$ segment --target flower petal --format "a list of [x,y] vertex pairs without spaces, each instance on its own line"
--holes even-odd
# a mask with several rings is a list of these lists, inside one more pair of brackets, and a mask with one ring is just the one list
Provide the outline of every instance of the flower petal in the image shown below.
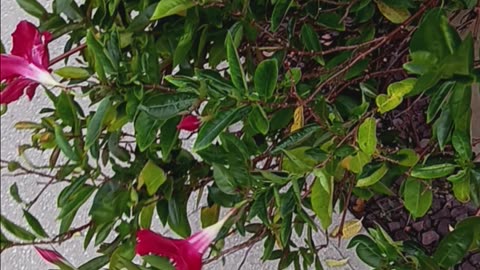
[[16,55],[28,60],[38,66],[46,68],[48,67],[49,58],[47,45],[51,38],[51,34],[47,33],[41,34],[38,30],[34,25],[27,21],[21,21],[12,35],[12,47],[11,54]]
[[192,246],[196,250],[201,254],[202,254],[207,250],[210,245],[215,239],[225,223],[233,212],[231,211],[221,220],[214,224],[191,236],[187,240]]
[[49,250],[36,247],[35,248],[36,250],[41,257],[46,261],[57,266],[61,269],[72,269],[76,270],[76,268],[65,259],[62,255],[57,252],[53,250]]
[[44,249],[36,247],[35,248],[35,249],[42,258],[46,261],[53,264],[57,264],[65,260],[62,255],[55,251],[51,250]]
[[19,99],[24,93],[26,88],[26,90],[30,100],[33,96],[36,88],[39,84],[27,79],[19,78],[8,83],[8,85],[0,93],[0,104],[8,104]]
[[2,54],[0,57],[0,63],[1,67],[0,74],[0,81],[11,79],[16,76],[21,76],[38,82],[45,85],[50,86],[56,86],[60,85],[50,74],[47,69],[40,68],[34,64],[30,63],[25,59],[18,56],[12,55],[8,55]]
[[154,255],[168,258],[173,263],[177,270],[200,270],[202,265],[202,256],[185,240],[177,240],[164,237],[149,230],[141,230],[137,232],[136,253],[141,256]]
[[192,131],[196,131],[199,127],[201,123],[201,122],[197,117],[192,115],[187,115],[189,116],[184,117],[181,122],[177,125],[177,129],[180,130]]

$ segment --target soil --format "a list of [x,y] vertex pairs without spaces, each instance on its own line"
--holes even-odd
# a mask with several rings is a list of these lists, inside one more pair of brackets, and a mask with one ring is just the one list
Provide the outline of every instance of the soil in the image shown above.
[[[480,210],[475,207],[471,204],[463,204],[459,202],[454,198],[450,189],[450,184],[445,181],[433,181],[434,195],[431,208],[427,214],[422,218],[414,219],[404,207],[399,197],[395,196],[376,196],[366,202],[359,201],[354,197],[351,205],[365,204],[362,212],[356,212],[357,208],[350,209],[359,218],[363,217],[363,224],[365,228],[375,227],[379,225],[396,241],[402,241],[411,240],[415,241],[423,247],[428,255],[432,255],[442,238],[462,220],[470,216],[475,216]],[[469,270],[480,269],[480,252],[476,252],[465,257],[462,263],[455,267],[456,270]],[[394,191],[398,192],[400,180],[393,187]]]
[[[363,227],[370,228],[379,225],[396,241],[413,240],[422,246],[429,255],[433,254],[442,238],[462,220],[470,216],[480,215],[480,208],[476,208],[471,204],[462,204],[454,198],[450,183],[445,180],[432,181],[434,194],[431,208],[423,218],[414,219],[405,208],[399,196],[376,196],[366,202],[359,200],[353,196],[350,204],[352,213],[359,218],[363,218]],[[424,113],[428,106],[428,97],[414,101],[408,100],[406,106],[383,119],[376,128],[382,131],[378,134],[395,134],[390,146],[405,145],[415,149],[417,153],[421,153],[426,149],[431,137],[431,127],[426,124]],[[480,252],[475,252],[467,255],[461,263],[456,266],[454,270],[480,270]],[[391,188],[395,194],[399,194],[400,185],[404,179],[398,179]],[[387,141],[380,139],[385,143]]]

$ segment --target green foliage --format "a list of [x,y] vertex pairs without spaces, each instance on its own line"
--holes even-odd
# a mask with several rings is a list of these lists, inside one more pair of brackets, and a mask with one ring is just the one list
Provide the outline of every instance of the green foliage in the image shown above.
[[[40,91],[50,98],[52,106],[40,109],[38,122],[19,122],[15,128],[31,133],[31,142],[20,147],[20,154],[24,159],[26,149],[48,152],[51,183],[64,183],[65,187],[57,197],[61,240],[74,236],[72,225],[80,208],[85,206],[89,212],[84,244],[98,246],[100,255],[78,269],[98,269],[109,263],[111,269],[171,269],[170,262],[157,257],[145,256],[143,266],[133,263],[136,230],[152,226],[157,218],[181,237],[191,236],[188,202],[195,194],[208,204],[199,212],[203,227],[215,223],[225,208],[238,207],[232,227],[238,232],[264,244],[263,260],[278,260],[279,269],[323,269],[312,233],[319,230],[330,230],[335,206],[342,212],[349,208],[351,195],[367,200],[375,195],[400,196],[413,219],[428,213],[433,197],[432,181],[448,181],[457,200],[480,205],[480,169],[473,159],[471,131],[471,86],[479,80],[478,62],[474,62],[472,34],[460,35],[460,29],[451,24],[448,15],[461,9],[473,9],[476,1],[395,1],[391,0],[331,1],[256,1],[176,0],[54,1],[52,11],[34,0],[18,0],[20,7],[39,20],[39,28],[65,41],[64,61],[74,52],[80,66],[63,65],[54,71],[68,88]],[[377,269],[435,269],[452,267],[470,250],[478,250],[479,235],[470,228],[479,226],[474,218],[457,225],[455,230],[443,239],[432,258],[410,243],[396,243],[381,229],[369,229],[369,236],[356,236],[350,243],[362,261]],[[10,189],[11,196],[24,208],[25,219],[32,232],[1,216],[1,225],[9,235],[1,238],[1,249],[15,246],[16,240],[30,242],[49,237],[14,183]],[[426,98],[429,104],[419,109],[426,116],[425,129],[431,129],[431,137],[418,139],[415,129],[419,122],[409,122],[398,128],[392,123],[403,115],[416,119],[414,105]],[[177,127],[188,115],[198,116],[201,123],[199,129],[181,131]],[[38,167],[10,161],[4,168],[29,174]],[[403,184],[398,195],[392,191],[392,183],[398,180]],[[218,242],[211,254],[221,252],[223,240]],[[302,236],[300,241],[291,240],[293,233]],[[233,234],[220,233],[220,241]]]

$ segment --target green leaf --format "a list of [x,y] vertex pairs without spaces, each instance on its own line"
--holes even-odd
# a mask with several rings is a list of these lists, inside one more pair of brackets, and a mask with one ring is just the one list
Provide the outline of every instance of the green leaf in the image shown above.
[[173,57],[173,65],[174,67],[182,63],[186,58],[192,47],[192,41],[195,33],[198,20],[197,13],[191,9],[187,14],[187,15],[183,29],[185,30],[179,41]]
[[425,51],[415,51],[410,54],[411,61],[403,64],[403,68],[409,73],[414,74],[423,75],[437,68],[439,59],[432,53]]
[[200,221],[201,219],[202,228],[205,228],[214,224],[219,220],[220,208],[218,204],[215,204],[210,207],[203,207],[201,210]]
[[43,6],[42,4],[35,0],[17,0],[18,5],[29,14],[39,19],[43,19],[41,18],[48,13],[47,12]]
[[167,258],[165,258],[153,255],[149,255],[147,256],[142,256],[143,260],[156,269],[163,270],[175,270],[175,267],[171,264]]
[[254,106],[253,107],[253,108],[249,115],[248,120],[248,121],[253,128],[265,136],[268,132],[269,128],[269,121],[265,112],[264,112],[263,108],[258,105]]
[[464,178],[460,181],[453,182],[452,184],[452,188],[455,198],[459,201],[463,203],[466,203],[470,201],[470,183],[471,179],[470,178],[471,174],[466,174]]
[[75,215],[77,210],[87,201],[95,190],[93,187],[87,186],[82,186],[76,193],[68,197],[67,200],[63,206],[58,206],[62,208],[57,219],[61,219],[62,221],[71,218],[73,219],[72,214],[73,216]]
[[304,24],[301,29],[301,33],[300,34],[301,40],[306,49],[311,52],[320,52],[322,49],[318,35],[313,28],[313,27],[307,24]]
[[87,33],[86,40],[87,47],[89,51],[94,57],[95,62],[94,65],[96,71],[101,81],[105,81],[107,78],[107,74],[111,74],[114,73],[114,65],[111,60],[109,56],[108,52],[105,48],[97,39],[90,29]]
[[276,59],[268,59],[270,60],[265,60],[260,63],[255,71],[254,80],[254,85],[256,93],[265,101],[272,97],[276,88],[278,76],[278,65]]
[[386,164],[383,164],[382,166],[370,175],[368,176],[357,180],[357,182],[356,186],[359,187],[365,187],[370,186],[376,183],[381,180],[384,175],[388,172],[388,168]]
[[133,19],[129,25],[128,24],[127,32],[135,32],[140,31],[144,29],[151,23],[150,19],[152,16],[158,4],[159,3],[153,3],[144,9],[135,17]]
[[31,241],[35,240],[36,236],[32,233],[21,227],[15,224],[2,215],[0,215],[0,222],[5,230],[9,232],[16,237],[22,240]]
[[23,201],[20,196],[19,193],[17,183],[14,182],[10,187],[9,191],[12,198],[18,203],[23,203]]
[[357,245],[356,250],[357,256],[364,262],[368,265],[373,267],[380,268],[385,262],[384,255],[383,257],[382,252],[376,243],[370,237],[363,235],[357,235],[349,242],[348,248],[351,248]]
[[440,242],[438,246],[433,255],[433,260],[437,262],[441,267],[447,268],[452,267],[461,261],[467,253],[470,246],[473,240],[473,232],[470,230],[463,230],[455,229],[455,230],[446,235]]
[[77,114],[77,110],[74,103],[72,95],[64,91],[62,91],[57,100],[55,104],[56,109],[56,113],[59,118],[62,119],[63,123],[72,127],[72,131],[76,133],[79,125],[79,120]]
[[207,148],[218,135],[226,128],[236,120],[238,120],[239,116],[244,114],[248,110],[247,106],[242,108],[239,108],[217,114],[215,118],[203,124],[198,133],[198,135],[193,148],[194,152]]
[[393,23],[398,24],[402,23],[407,19],[410,17],[410,13],[407,8],[393,7],[390,6],[380,0],[375,1],[379,10],[387,19]]
[[178,139],[179,131],[176,127],[179,123],[181,119],[180,117],[175,117],[168,120],[163,124],[161,128],[160,139],[160,146],[162,153],[162,160],[167,161],[172,150],[178,142]]
[[90,77],[90,74],[86,69],[78,67],[69,66],[65,66],[58,69],[54,71],[56,74],[66,79],[76,79],[78,80],[82,79],[86,79]]
[[37,219],[37,218],[30,213],[26,210],[23,210],[23,214],[27,222],[34,232],[40,237],[44,238],[48,238],[49,237],[45,230],[44,230],[42,226]]
[[412,170],[411,175],[413,177],[423,179],[433,179],[438,178],[445,177],[453,173],[457,165],[445,163],[443,164],[439,164],[428,166],[420,167],[416,167]]
[[368,155],[372,155],[375,152],[377,143],[376,130],[376,122],[375,118],[371,118],[364,119],[366,120],[360,125],[358,132],[358,138],[357,138],[359,146],[362,151]]
[[480,230],[477,229],[480,228],[480,217],[476,216],[472,216],[465,219],[461,221],[455,226],[455,230],[469,230],[473,232],[473,240],[471,245],[469,249],[470,250],[472,251],[480,248]]
[[145,165],[140,174],[138,178],[138,188],[141,188],[145,183],[147,190],[148,194],[151,196],[155,194],[160,186],[166,181],[166,175],[163,169],[157,166],[153,161],[149,160]]
[[156,20],[169,16],[176,14],[180,14],[184,12],[188,9],[196,5],[197,3],[196,1],[192,0],[161,0],[158,4],[151,18],[151,20]]
[[332,221],[333,205],[333,197],[334,177],[329,175],[322,170],[317,169],[313,172],[316,178],[312,188],[311,202],[313,210],[320,220],[323,229],[327,230],[330,225]]
[[381,94],[376,97],[376,104],[379,109],[379,112],[383,114],[394,109],[399,105],[402,103],[403,99],[402,97],[396,96],[390,96],[390,97],[384,94]]
[[421,217],[425,215],[429,209],[432,203],[433,194],[429,187],[420,181],[413,178],[409,178],[405,181],[403,193],[404,202],[405,206],[410,213],[416,218]]
[[430,123],[436,116],[441,110],[447,101],[450,93],[454,87],[455,83],[451,81],[446,81],[448,82],[443,83],[439,88],[432,96],[427,111],[427,123]]
[[146,112],[140,110],[134,124],[135,132],[135,138],[139,148],[141,152],[142,152],[149,148],[150,146],[155,140],[157,136],[158,130],[164,122],[159,120],[156,120],[149,116]]
[[460,42],[460,38],[456,30],[449,25],[448,19],[443,9],[436,8],[431,10],[423,16],[423,19],[420,25],[413,35],[410,44],[410,48],[411,52],[424,51],[431,53],[438,59],[442,59],[446,56],[453,53],[455,48]]
[[443,76],[444,77],[451,77],[455,74],[469,76],[472,72],[473,68],[474,52],[474,48],[472,35],[470,32],[468,35],[453,53],[444,58],[440,65],[439,69]]
[[176,233],[183,238],[187,237],[191,234],[191,230],[187,215],[187,205],[186,200],[182,199],[182,195],[177,196],[173,196],[171,200],[168,201],[168,214],[169,212],[168,221],[169,227]]
[[227,194],[236,194],[237,192],[237,186],[235,180],[229,170],[222,165],[214,163],[212,164],[213,170],[213,175],[215,183],[221,191]]
[[77,154],[76,152],[68,142],[63,131],[61,127],[57,125],[56,124],[54,128],[55,132],[55,141],[62,152],[67,158],[73,161],[79,161],[80,159]]
[[312,124],[310,125],[304,126],[303,128],[298,130],[291,134],[280,142],[272,151],[272,154],[276,154],[280,152],[285,149],[290,149],[300,144],[309,138],[316,132],[320,130],[320,126]]
[[151,203],[142,207],[139,218],[139,224],[140,228],[147,229],[149,229],[151,226],[153,214],[156,208],[156,204],[155,203]]
[[110,260],[110,257],[107,255],[103,255],[90,260],[91,261],[89,261],[78,267],[78,270],[87,270],[98,269],[102,269],[102,267],[108,264]]
[[277,0],[274,7],[271,18],[271,31],[275,33],[283,20],[292,4],[293,0]]
[[156,120],[167,120],[183,112],[184,112],[197,102],[198,98],[197,96],[192,94],[186,93],[178,93],[176,94],[166,94],[156,95],[147,99],[143,104],[139,105],[139,109],[145,112]]
[[447,105],[447,107],[443,109],[439,117],[435,122],[433,126],[434,132],[435,130],[435,135],[439,144],[440,149],[443,151],[445,147],[445,146],[448,142],[449,135],[450,135],[453,128],[453,121],[451,115],[450,110]]
[[412,149],[401,149],[401,150],[397,152],[395,156],[395,160],[397,160],[401,166],[411,167],[417,164],[419,160],[419,157],[416,152]]
[[238,97],[242,97],[248,90],[248,88],[244,71],[240,61],[240,58],[237,51],[234,43],[233,38],[230,32],[228,32],[226,37],[225,44],[229,69],[230,74],[232,82],[236,90],[237,90],[236,95]]
[[411,92],[415,85],[417,81],[417,79],[413,78],[409,78],[390,84],[387,88],[387,92],[389,96],[392,96],[403,97]]
[[328,28],[339,31],[345,31],[345,26],[341,16],[338,14],[334,12],[330,12],[326,13],[322,13],[318,16],[317,23],[327,28]]
[[110,97],[105,97],[100,103],[95,113],[89,122],[87,127],[87,131],[85,139],[85,149],[89,149],[98,139],[101,133],[103,126],[105,117],[107,112],[110,108],[112,104]]

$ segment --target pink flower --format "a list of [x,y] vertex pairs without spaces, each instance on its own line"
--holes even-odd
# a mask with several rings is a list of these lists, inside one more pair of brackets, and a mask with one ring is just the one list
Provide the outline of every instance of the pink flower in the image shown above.
[[136,253],[141,256],[154,255],[168,258],[177,270],[200,270],[202,267],[202,256],[214,240],[226,221],[232,213],[231,211],[228,215],[221,220],[184,240],[173,239],[164,237],[149,230],[141,230],[137,232],[137,236]]
[[192,115],[187,115],[189,116],[184,117],[181,122],[177,125],[177,129],[180,130],[192,131],[196,131],[199,127],[201,123],[201,122],[197,117]]
[[47,45],[52,38],[49,32],[40,33],[34,25],[26,21],[21,21],[12,35],[12,49],[10,55],[5,54],[1,54],[0,63],[1,68],[0,77],[0,81],[7,84],[4,90],[0,92],[0,104],[7,104],[17,100],[26,92],[27,96],[32,99],[35,93],[35,90],[39,84],[43,84],[47,86],[58,86],[60,85],[51,75],[49,71],[49,55]]
[[46,261],[50,263],[58,266],[62,268],[63,267],[68,267],[71,269],[76,268],[72,266],[62,255],[55,251],[51,250],[44,249],[36,247],[35,248],[36,250],[41,257]]

